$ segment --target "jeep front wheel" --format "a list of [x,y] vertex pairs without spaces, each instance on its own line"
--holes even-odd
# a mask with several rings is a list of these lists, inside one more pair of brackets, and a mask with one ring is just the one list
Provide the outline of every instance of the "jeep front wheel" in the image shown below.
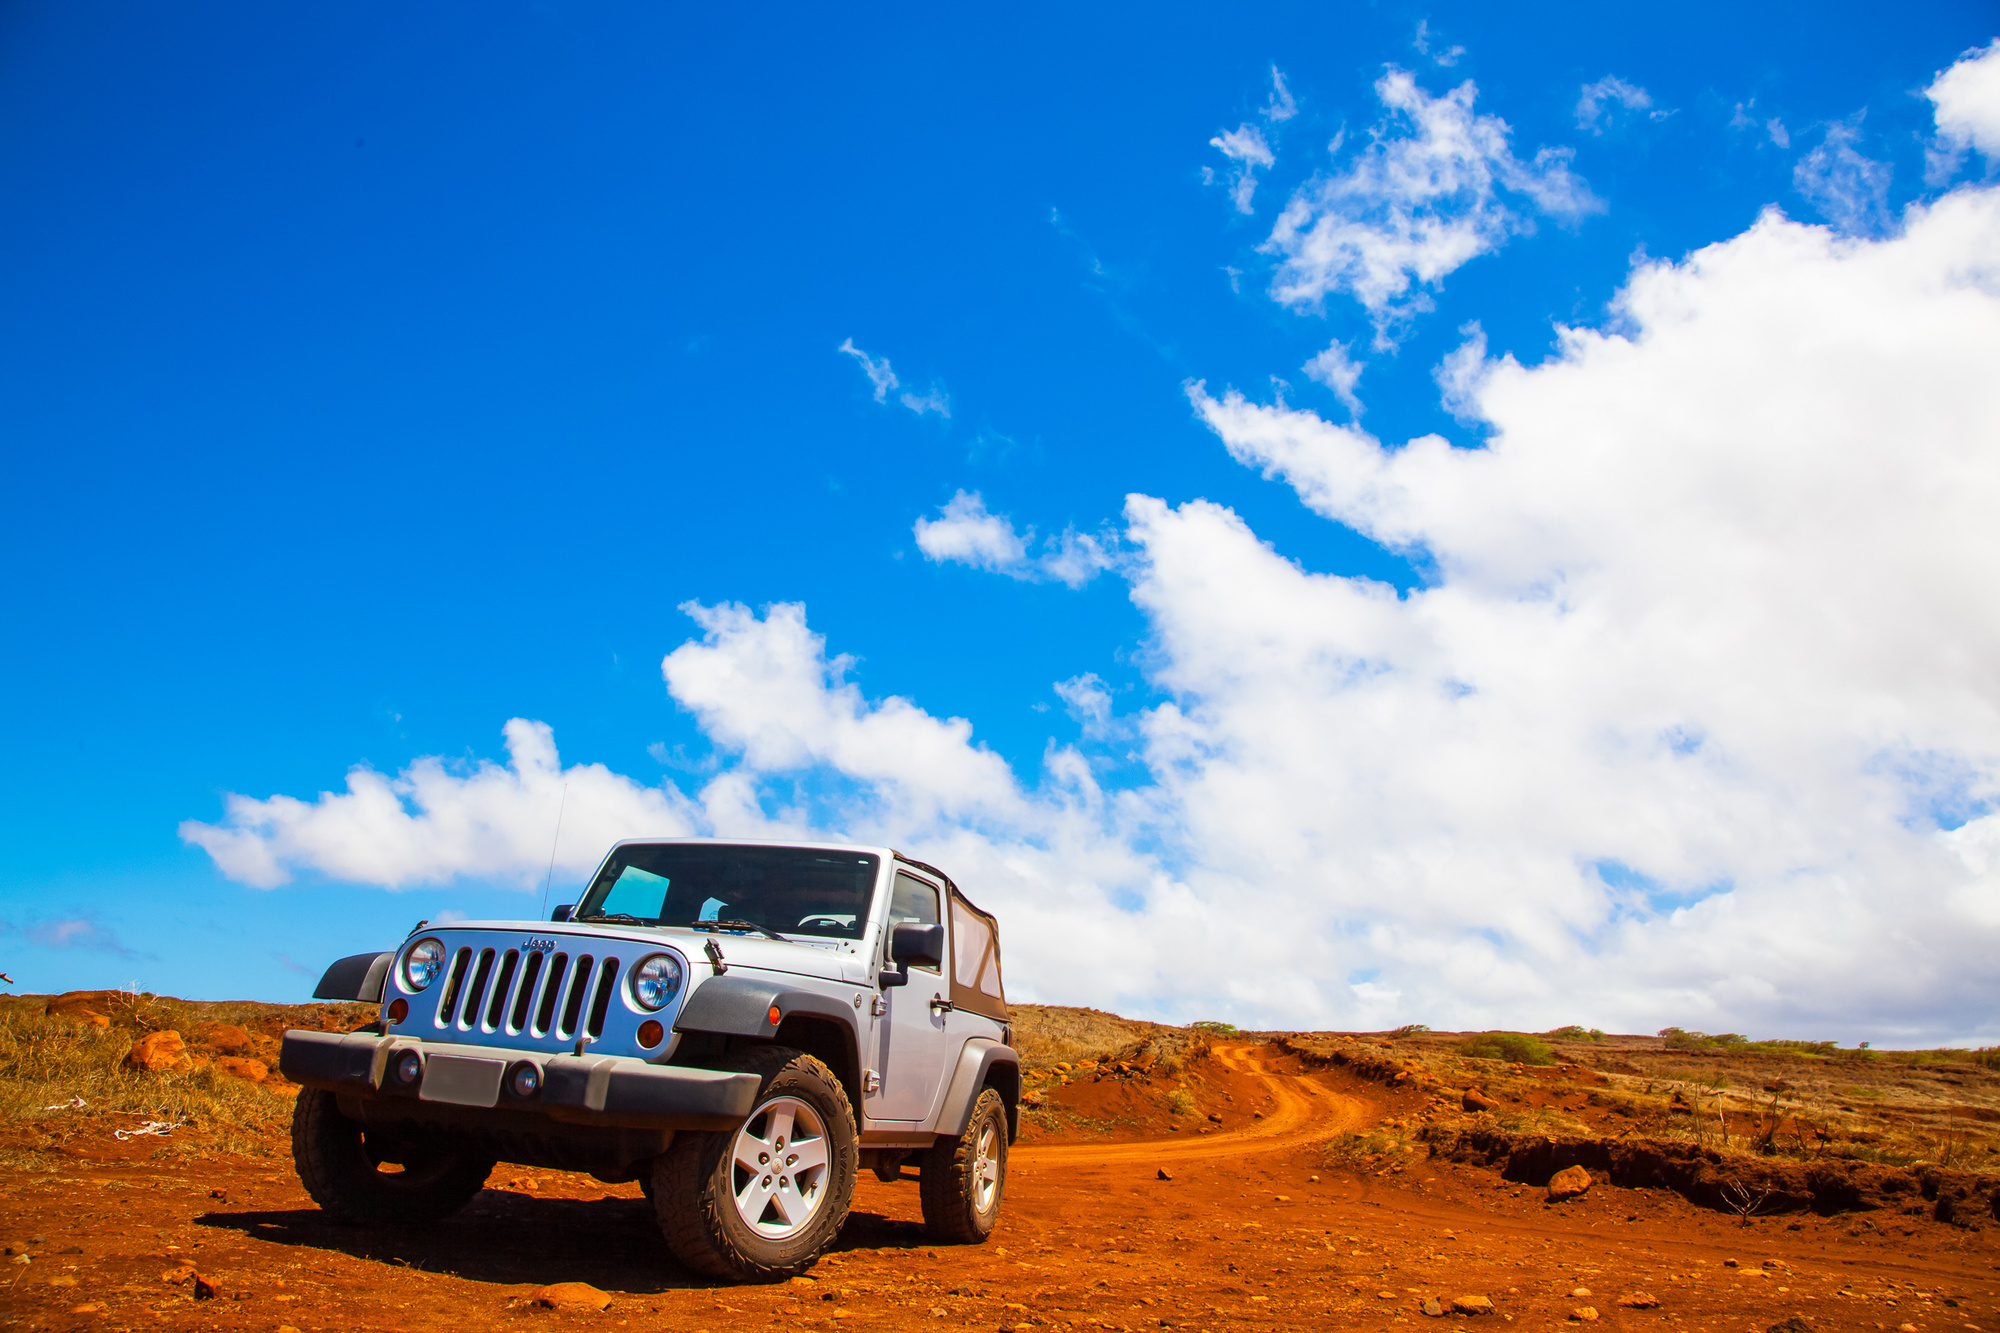
[[922,1159],[919,1189],[922,1214],[927,1228],[939,1241],[954,1243],[982,1243],[996,1226],[1004,1192],[1008,1137],[1006,1105],[994,1088],[982,1089],[964,1132],[956,1138],[940,1138]]
[[495,1164],[492,1158],[458,1152],[430,1143],[405,1141],[365,1128],[342,1113],[332,1092],[309,1088],[300,1092],[293,1117],[292,1142],[294,1161],[301,1183],[320,1208],[340,1221],[365,1225],[410,1224],[434,1221],[456,1212],[482,1189]]
[[682,1264],[705,1275],[746,1280],[785,1278],[807,1271],[837,1238],[851,1204],[858,1164],[858,1133],[852,1107],[838,1080],[820,1060],[788,1048],[769,1047],[742,1053],[726,1067],[761,1075],[762,1085],[751,1113],[735,1131],[681,1134],[654,1163],[653,1194],[657,1215],[669,1249]]

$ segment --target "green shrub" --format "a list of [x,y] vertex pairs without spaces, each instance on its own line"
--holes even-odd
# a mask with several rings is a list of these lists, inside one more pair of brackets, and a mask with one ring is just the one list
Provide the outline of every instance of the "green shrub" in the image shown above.
[[1234,1035],[1239,1031],[1235,1026],[1219,1021],[1207,1020],[1195,1022],[1189,1025],[1196,1030],[1217,1035]]
[[1185,1089],[1174,1089],[1166,1094],[1165,1103],[1170,1113],[1176,1116],[1193,1116],[1197,1109],[1193,1096]]
[[1603,1040],[1605,1035],[1602,1030],[1593,1028],[1586,1029],[1579,1025],[1571,1024],[1543,1034],[1549,1039],[1554,1040],[1599,1042]]
[[1527,1034],[1504,1032],[1488,1032],[1468,1039],[1458,1046],[1459,1053],[1473,1058],[1503,1060],[1515,1064],[1548,1065],[1554,1063],[1554,1055],[1545,1043]]
[[1395,1038],[1406,1037],[1431,1031],[1427,1024],[1408,1024],[1394,1031],[1390,1035]]

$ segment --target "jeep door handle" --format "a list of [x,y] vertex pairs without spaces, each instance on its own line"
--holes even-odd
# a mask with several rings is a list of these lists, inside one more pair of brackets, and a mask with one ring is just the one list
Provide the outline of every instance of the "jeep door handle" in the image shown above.
[[929,1002],[929,1007],[933,1012],[942,1014],[951,1012],[955,1010],[955,1005],[950,1001],[935,995]]

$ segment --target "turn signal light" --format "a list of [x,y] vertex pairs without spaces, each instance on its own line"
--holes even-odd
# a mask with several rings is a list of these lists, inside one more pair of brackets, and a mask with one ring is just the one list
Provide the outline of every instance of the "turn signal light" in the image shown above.
[[776,1026],[781,1022],[781,1011],[778,1005],[772,1005],[768,1012],[768,1019],[771,1025]]
[[637,1040],[641,1046],[649,1049],[658,1046],[664,1037],[664,1026],[657,1020],[649,1020],[641,1023],[637,1031]]
[[408,1015],[409,1007],[406,1000],[399,997],[391,1002],[387,1011],[388,1020],[392,1025],[402,1023]]

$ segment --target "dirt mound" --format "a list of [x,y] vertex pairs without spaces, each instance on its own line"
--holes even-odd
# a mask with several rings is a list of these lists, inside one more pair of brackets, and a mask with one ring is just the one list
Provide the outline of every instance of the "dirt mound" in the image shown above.
[[1934,1169],[1916,1171],[1845,1160],[1804,1163],[1733,1153],[1682,1143],[1630,1139],[1556,1138],[1484,1128],[1428,1127],[1417,1135],[1434,1156],[1454,1161],[1499,1167],[1504,1180],[1541,1187],[1565,1167],[1580,1166],[1623,1187],[1669,1189],[1700,1206],[1736,1213],[1765,1215],[1809,1211],[1823,1215],[1890,1208],[1943,1221],[2000,1218],[2000,1178]]

